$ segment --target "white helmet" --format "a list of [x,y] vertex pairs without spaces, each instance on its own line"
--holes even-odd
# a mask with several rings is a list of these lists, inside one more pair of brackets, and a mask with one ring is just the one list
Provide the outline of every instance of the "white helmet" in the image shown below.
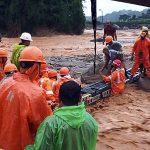
[[20,39],[28,41],[33,41],[30,33],[25,32],[21,34]]
[[143,33],[144,31],[147,32],[148,32],[148,27],[144,26],[142,28]]

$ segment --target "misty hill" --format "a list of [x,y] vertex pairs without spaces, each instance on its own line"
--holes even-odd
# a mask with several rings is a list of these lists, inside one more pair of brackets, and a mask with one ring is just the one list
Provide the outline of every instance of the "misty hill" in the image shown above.
[[[139,11],[127,10],[114,11],[114,12],[107,14],[103,17],[104,21],[104,22],[109,21],[115,22],[119,20],[119,16],[122,15],[126,14],[132,17],[133,15],[137,15],[135,16],[138,17],[142,15],[143,12],[145,14],[146,13],[148,9],[144,9],[143,11]],[[102,20],[102,16],[99,16],[98,15],[97,20],[101,22]],[[91,21],[91,16],[86,16],[86,20],[89,21]]]

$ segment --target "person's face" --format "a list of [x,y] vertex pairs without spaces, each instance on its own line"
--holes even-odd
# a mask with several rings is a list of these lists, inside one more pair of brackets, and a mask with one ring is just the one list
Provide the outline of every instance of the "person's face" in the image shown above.
[[25,40],[24,42],[23,40],[23,43],[25,46],[29,46],[30,45],[30,41]]
[[145,31],[146,35],[148,34],[148,31]]
[[146,32],[142,32],[140,35],[141,39],[144,39],[146,36],[147,35]]
[[30,45],[30,41],[26,41],[25,45],[26,43],[26,46],[28,46]]

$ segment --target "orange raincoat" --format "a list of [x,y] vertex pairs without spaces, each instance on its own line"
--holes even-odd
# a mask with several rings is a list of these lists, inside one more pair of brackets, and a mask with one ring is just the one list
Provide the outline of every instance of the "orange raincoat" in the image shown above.
[[43,90],[41,88],[34,84],[30,81],[28,76],[24,74],[18,73],[17,73],[12,77],[11,77],[0,85],[0,148],[2,148],[6,150],[24,150],[25,146],[34,142],[35,135],[38,127],[43,120],[48,116],[52,114],[52,110],[48,107]]
[[103,80],[107,82],[111,82],[111,87],[112,95],[116,95],[120,93],[123,93],[124,92],[125,84],[125,73],[124,68],[117,68],[114,72],[113,71],[111,75],[107,77],[108,76],[103,76]]
[[135,43],[133,47],[132,52],[133,53],[135,54],[135,58],[133,66],[131,72],[132,75],[134,75],[138,69],[140,64],[143,64],[147,71],[147,74],[150,78],[150,53],[149,55],[150,51],[150,40],[146,38],[144,40],[138,39]]
[[55,101],[55,97],[53,92],[53,88],[55,85],[56,81],[48,78],[49,77],[42,77],[39,81],[39,86],[42,87],[45,91],[46,95],[46,99],[49,100],[53,101],[54,102]]

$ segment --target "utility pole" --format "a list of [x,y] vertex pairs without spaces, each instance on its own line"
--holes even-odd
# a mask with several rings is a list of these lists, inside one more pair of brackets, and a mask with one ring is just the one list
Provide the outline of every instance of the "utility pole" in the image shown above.
[[103,20],[103,10],[101,9],[98,10],[101,11],[102,15],[102,25],[104,21]]
[[95,51],[94,58],[94,75],[96,72],[96,35],[97,21],[97,8],[96,1],[98,0],[91,0],[91,7],[92,19],[94,34],[94,53]]

